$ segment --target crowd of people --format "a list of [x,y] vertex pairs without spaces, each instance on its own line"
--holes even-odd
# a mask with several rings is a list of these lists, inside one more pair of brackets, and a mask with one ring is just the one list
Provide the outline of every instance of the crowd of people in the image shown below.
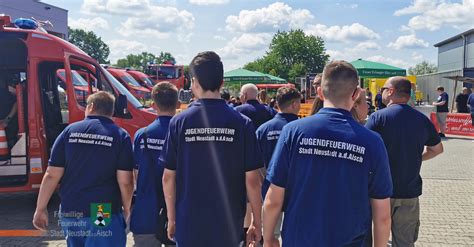
[[[58,184],[61,201],[59,220],[69,246],[125,246],[127,224],[133,234],[135,246],[158,246],[164,245],[191,246],[280,246],[280,238],[282,246],[387,246],[391,232],[393,246],[414,246],[419,230],[419,197],[422,192],[421,163],[443,152],[442,140],[429,118],[406,104],[410,101],[411,83],[405,77],[391,77],[380,91],[381,103],[387,106],[368,116],[367,91],[358,86],[359,78],[356,70],[349,62],[331,61],[312,83],[317,93],[311,116],[299,119],[297,115],[301,106],[301,94],[297,89],[286,87],[278,89],[275,99],[278,111],[264,103],[269,101],[252,83],[242,86],[239,97],[240,105],[233,101],[227,92],[221,92],[223,85],[223,63],[215,52],[202,52],[193,58],[190,65],[192,91],[196,100],[184,111],[175,116],[179,89],[167,82],[158,83],[152,90],[153,106],[158,115],[155,121],[135,134],[133,142],[128,134],[113,122],[114,97],[106,92],[93,93],[87,100],[86,119],[68,126],[55,141],[39,194],[33,223],[36,228],[46,231],[48,223],[47,205]],[[135,189],[135,194],[132,208],[132,194]]]

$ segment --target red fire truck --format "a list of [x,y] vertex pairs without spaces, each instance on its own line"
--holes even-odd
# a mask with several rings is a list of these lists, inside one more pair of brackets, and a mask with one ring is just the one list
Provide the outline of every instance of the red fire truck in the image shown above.
[[155,84],[162,81],[167,81],[173,83],[178,89],[182,89],[182,88],[186,89],[189,87],[189,83],[185,76],[184,71],[184,65],[175,65],[171,63],[165,63],[163,64],[156,64],[148,65],[147,69],[145,70],[145,74],[149,75],[155,83]]
[[[51,148],[57,136],[69,124],[84,119],[84,106],[77,97],[73,81],[73,70],[82,75],[90,75],[85,78],[94,78],[87,81],[88,94],[93,93],[95,89],[108,91],[116,96],[116,111],[114,117],[114,121],[129,132],[133,136],[137,129],[150,123],[156,118],[156,114],[147,109],[132,95],[109,73],[104,69],[92,58],[72,44],[55,36],[51,35],[32,25],[24,25],[24,22],[12,23],[9,16],[0,16],[0,84],[5,83],[12,85],[16,88],[16,94],[18,129],[17,138],[9,151],[9,158],[0,160],[0,192],[12,192],[38,190],[48,161]],[[58,70],[64,70],[64,88],[67,104],[60,104],[60,98]],[[18,78],[7,82],[7,78]]]
[[106,67],[107,71],[111,74],[124,86],[138,99],[143,100],[150,100],[151,98],[151,91],[147,88],[143,86],[124,70],[116,68]]
[[128,69],[124,70],[130,75],[138,82],[144,87],[149,88],[147,89],[151,90],[155,83],[153,81],[150,76],[147,75],[137,70]]

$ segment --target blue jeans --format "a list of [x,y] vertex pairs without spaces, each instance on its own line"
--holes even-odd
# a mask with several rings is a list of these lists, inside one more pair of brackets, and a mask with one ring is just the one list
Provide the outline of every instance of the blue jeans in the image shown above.
[[126,243],[126,224],[122,213],[111,215],[110,223],[106,226],[100,227],[96,226],[90,217],[76,218],[71,218],[61,217],[59,223],[66,238],[67,244],[68,247],[96,247],[94,246],[103,247],[125,247]]

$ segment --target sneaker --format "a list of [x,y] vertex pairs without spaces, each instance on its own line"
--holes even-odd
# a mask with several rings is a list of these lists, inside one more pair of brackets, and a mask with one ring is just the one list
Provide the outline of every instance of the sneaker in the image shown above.
[[441,133],[439,133],[439,136],[443,138],[446,137],[445,134]]

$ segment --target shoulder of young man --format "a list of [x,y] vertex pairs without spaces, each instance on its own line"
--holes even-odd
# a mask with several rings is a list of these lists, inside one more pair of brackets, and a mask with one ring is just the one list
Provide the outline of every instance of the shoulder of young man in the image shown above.
[[256,131],[258,133],[265,133],[272,129],[272,128],[275,124],[275,123],[274,119],[270,119],[270,120],[266,122],[261,125],[260,126]]
[[131,139],[131,137],[129,133],[123,128],[117,125],[115,125],[117,129],[117,135],[119,135],[122,140],[127,139],[127,138]]
[[142,135],[144,134],[144,131],[146,127],[144,127],[139,129],[135,132],[134,141],[135,142],[137,142],[141,137],[142,139]]

